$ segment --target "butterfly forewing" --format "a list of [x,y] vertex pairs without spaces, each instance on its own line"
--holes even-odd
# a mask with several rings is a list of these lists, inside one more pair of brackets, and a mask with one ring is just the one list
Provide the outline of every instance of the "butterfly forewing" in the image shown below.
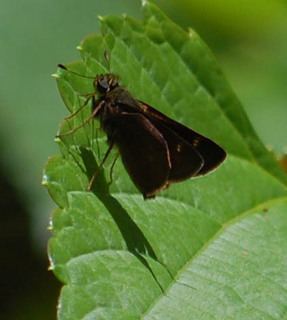
[[191,177],[196,176],[203,166],[204,165],[204,161],[202,157],[192,145],[185,140],[181,138],[178,134],[169,128],[165,126],[159,121],[155,119],[152,122],[161,133],[166,141],[168,146],[169,154],[170,152],[171,167],[168,178],[169,183],[181,181]]
[[169,118],[157,110],[145,103],[138,100],[139,107],[149,120],[157,126],[157,123],[171,130],[188,143],[198,152],[202,158],[204,163],[199,171],[194,175],[201,175],[207,173],[217,167],[221,163],[222,163],[226,156],[226,153],[221,147],[211,140],[203,136],[181,124]]

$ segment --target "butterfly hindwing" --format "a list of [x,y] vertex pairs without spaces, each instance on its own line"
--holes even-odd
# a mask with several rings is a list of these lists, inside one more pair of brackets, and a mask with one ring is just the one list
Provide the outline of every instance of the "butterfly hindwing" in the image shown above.
[[154,196],[156,192],[168,185],[168,180],[169,172],[171,167],[168,147],[164,138],[157,128],[143,115],[140,113],[127,113],[123,112],[107,119],[105,125],[110,126],[113,130],[111,135],[113,143],[118,147],[123,163],[129,175],[136,186],[141,191],[145,198],[149,198]]

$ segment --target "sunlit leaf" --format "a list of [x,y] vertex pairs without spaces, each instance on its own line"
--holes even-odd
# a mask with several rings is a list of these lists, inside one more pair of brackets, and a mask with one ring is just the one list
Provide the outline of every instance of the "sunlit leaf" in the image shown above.
[[[228,158],[216,171],[204,177],[189,180],[173,185],[154,200],[145,201],[132,184],[120,161],[116,164],[113,174],[113,181],[110,186],[109,168],[113,158],[98,175],[93,192],[87,192],[87,186],[107,147],[102,134],[98,133],[98,121],[92,121],[71,134],[63,135],[60,144],[61,155],[50,159],[45,170],[45,185],[59,208],[52,217],[53,233],[49,246],[52,269],[64,284],[59,303],[59,319],[281,319],[285,313],[287,297],[286,273],[287,261],[287,200],[286,177],[258,139],[243,110],[227,83],[210,51],[193,31],[186,33],[168,19],[151,3],[145,1],[143,22],[126,17],[106,17],[101,19],[102,34],[88,36],[80,46],[83,61],[67,67],[88,77],[108,71],[120,75],[122,84],[137,98],[147,102],[166,114],[214,140],[227,150]],[[92,80],[84,79],[59,69],[59,90],[69,110],[74,113],[83,103],[81,95],[93,91]],[[88,106],[73,118],[63,122],[61,134],[81,125],[91,112]],[[104,52],[109,52],[110,60],[105,59]]]

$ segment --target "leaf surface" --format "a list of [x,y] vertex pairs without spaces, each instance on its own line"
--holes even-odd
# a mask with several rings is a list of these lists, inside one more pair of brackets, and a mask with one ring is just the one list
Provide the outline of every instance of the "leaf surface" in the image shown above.
[[[107,147],[104,136],[97,130],[98,124],[95,120],[82,126],[83,121],[90,115],[90,108],[85,108],[74,117],[62,123],[60,133],[66,132],[77,126],[82,127],[74,133],[63,136],[59,143],[61,155],[50,159],[45,169],[44,182],[58,207],[52,218],[53,236],[48,244],[53,271],[64,284],[59,303],[59,319],[270,319],[283,319],[287,305],[286,267],[287,263],[287,202],[286,177],[258,139],[237,99],[229,87],[210,51],[193,31],[186,33],[168,19],[150,1],[144,4],[145,20],[141,22],[127,17],[106,17],[101,20],[103,33],[89,36],[81,43],[82,61],[67,66],[72,70],[90,76],[110,71],[121,76],[121,82],[135,97],[152,105],[162,112],[214,140],[227,150],[228,158],[216,171],[204,177],[189,180],[173,185],[154,200],[144,201],[132,184],[120,161],[117,161],[113,174],[113,183],[109,185],[109,169],[116,152],[98,176],[93,193],[85,190]],[[59,74],[58,86],[69,112],[75,112],[87,98],[79,96],[93,91],[92,81],[61,70]],[[108,49],[110,60],[106,61],[103,54]]]

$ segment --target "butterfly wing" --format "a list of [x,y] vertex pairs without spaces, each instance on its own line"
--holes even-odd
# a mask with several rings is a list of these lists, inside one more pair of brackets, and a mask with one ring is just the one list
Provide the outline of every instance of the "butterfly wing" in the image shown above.
[[[200,169],[194,176],[205,174],[214,169],[221,163],[222,163],[226,156],[226,152],[217,144],[211,140],[190,129],[183,125],[169,118],[157,110],[145,103],[138,100],[138,105],[141,112],[157,127],[161,127],[160,131],[164,131],[163,126],[167,130],[171,130],[180,137],[193,147],[201,157],[204,163]],[[176,171],[176,168],[173,169]]]
[[136,186],[145,198],[153,198],[156,192],[168,186],[168,178],[171,166],[168,147],[165,139],[159,131],[145,116],[140,113],[126,113],[124,112],[108,118],[105,122],[105,128],[111,128],[108,133],[110,139],[118,148],[124,165],[129,175]]
[[159,122],[155,124],[157,129],[161,132],[167,143],[170,156],[171,166],[168,179],[169,183],[182,181],[194,176],[196,176],[204,165],[204,161],[202,157],[192,145],[185,140],[175,132],[163,124]]

